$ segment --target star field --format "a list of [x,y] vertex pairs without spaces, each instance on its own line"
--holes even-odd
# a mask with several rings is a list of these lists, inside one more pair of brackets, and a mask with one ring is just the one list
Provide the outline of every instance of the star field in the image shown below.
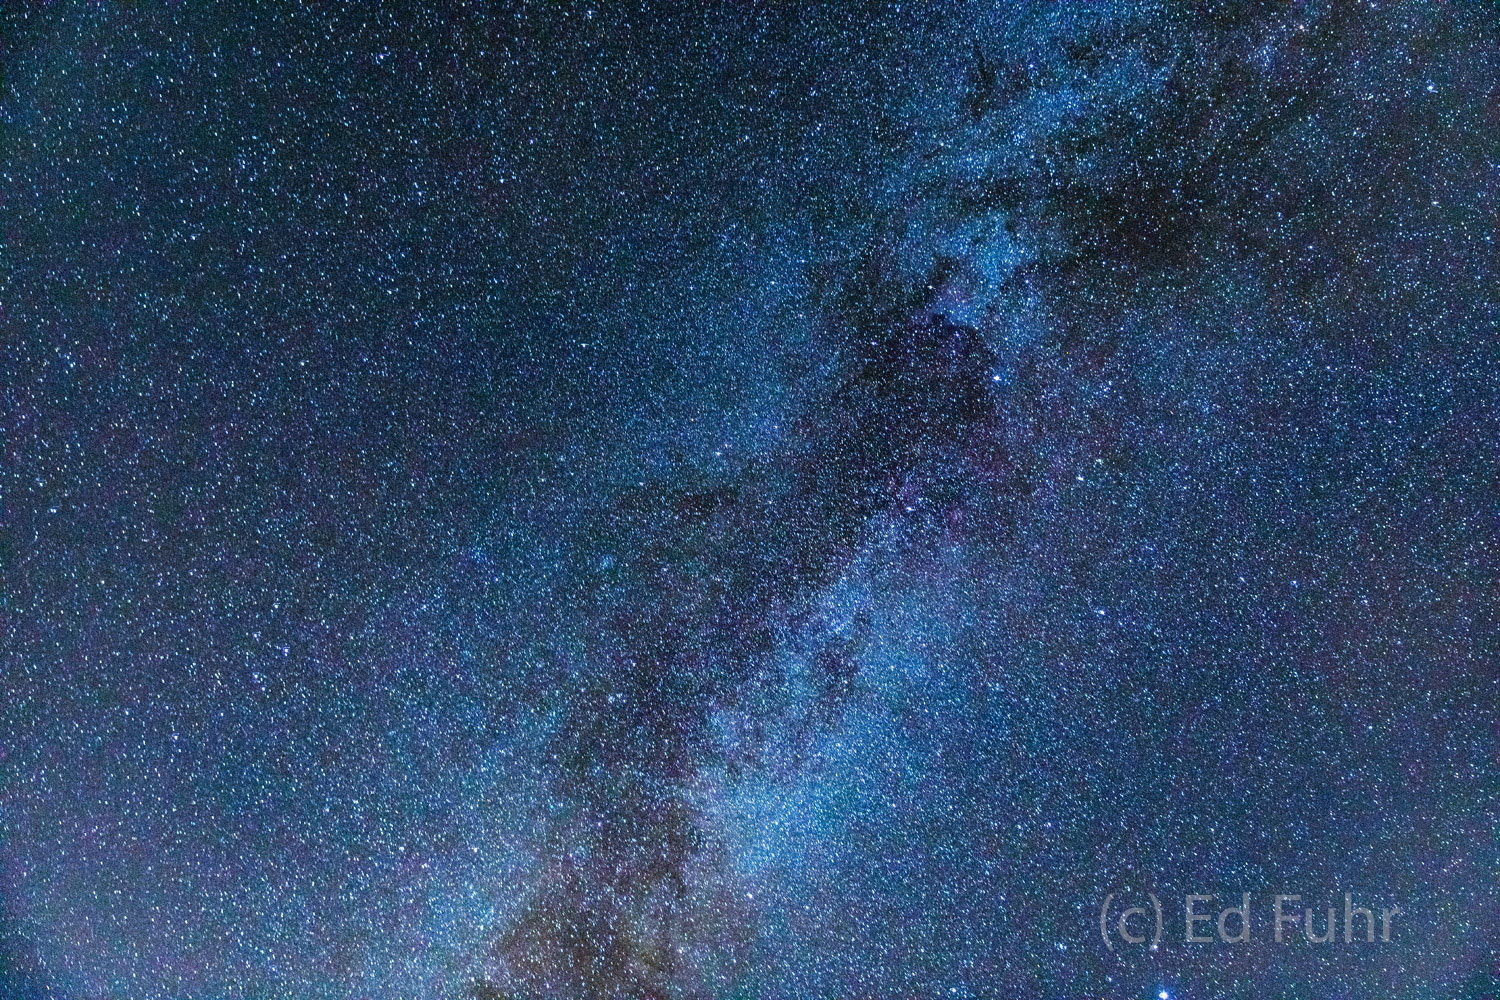
[[[708,1000],[712,998],[1490,998],[1500,987],[1500,460],[1500,27],[1487,3],[1066,3],[782,5],[11,5],[0,28],[0,1000]],[[1402,910],[1390,942],[1273,943],[1265,908],[1275,893],[1299,893],[1315,924],[1346,898]],[[1186,943],[1179,911],[1189,893],[1237,906],[1243,892],[1260,908],[1247,943]],[[1102,939],[1100,909],[1111,893],[1149,919],[1149,892],[1173,910],[1158,948]]]

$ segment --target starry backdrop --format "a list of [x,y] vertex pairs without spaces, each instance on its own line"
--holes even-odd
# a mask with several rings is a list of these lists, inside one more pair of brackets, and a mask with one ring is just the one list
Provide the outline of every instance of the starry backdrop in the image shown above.
[[[323,5],[6,3],[0,21],[0,995],[7,1000],[522,1000],[526,998],[1492,998],[1500,971],[1500,257],[1500,16],[1489,2],[1060,3]],[[1108,952],[1096,924],[1105,894],[1151,890],[1399,903],[1394,940],[1368,947],[1186,945]]]

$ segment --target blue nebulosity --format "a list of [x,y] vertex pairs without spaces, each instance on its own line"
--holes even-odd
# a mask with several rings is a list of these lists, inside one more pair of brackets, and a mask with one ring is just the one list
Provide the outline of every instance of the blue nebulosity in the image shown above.
[[[1069,3],[702,5],[7,5],[0,29],[0,1000],[426,1000],[1002,997],[1489,997],[1497,987],[1500,788],[1500,460],[1500,146],[1500,29],[1488,3]],[[1149,890],[1177,906],[1189,892],[1401,905],[1395,938],[1370,947],[1186,944],[1110,952],[1098,932],[1104,897]]]

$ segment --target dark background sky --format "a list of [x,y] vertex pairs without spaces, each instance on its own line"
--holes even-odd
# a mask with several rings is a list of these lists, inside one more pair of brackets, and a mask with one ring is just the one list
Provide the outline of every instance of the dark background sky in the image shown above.
[[[1482,997],[1497,951],[1497,584],[1500,52],[1492,4],[1003,5],[721,6],[451,5],[442,14],[389,6],[14,5],[3,16],[0,557],[0,992],[65,998],[1037,996]],[[1252,945],[1109,956],[1097,936],[1097,906],[1115,888],[1341,900],[1344,890],[1411,914],[1392,944],[1360,950]]]

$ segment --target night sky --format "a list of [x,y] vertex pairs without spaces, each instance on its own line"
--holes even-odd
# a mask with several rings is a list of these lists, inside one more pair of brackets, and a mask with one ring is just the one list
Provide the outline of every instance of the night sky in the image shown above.
[[[1489,1000],[1500,987],[1500,12],[1492,2],[1028,3],[751,4],[6,4],[0,16],[0,1000],[913,1000],[917,998]],[[1249,943],[1186,943],[1179,912],[1189,892],[1237,905],[1243,894],[1402,909],[1391,942],[1272,943],[1264,911]],[[1127,906],[1157,894],[1169,912],[1161,947],[1105,946],[1099,911],[1111,891]]]

